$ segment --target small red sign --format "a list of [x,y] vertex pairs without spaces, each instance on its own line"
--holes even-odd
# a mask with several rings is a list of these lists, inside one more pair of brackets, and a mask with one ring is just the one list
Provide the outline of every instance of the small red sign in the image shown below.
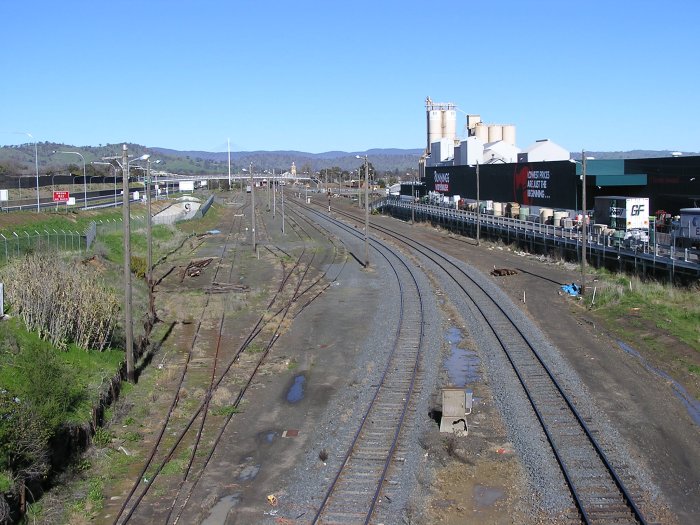
[[54,191],[53,194],[53,201],[56,202],[68,202],[69,198],[69,191]]

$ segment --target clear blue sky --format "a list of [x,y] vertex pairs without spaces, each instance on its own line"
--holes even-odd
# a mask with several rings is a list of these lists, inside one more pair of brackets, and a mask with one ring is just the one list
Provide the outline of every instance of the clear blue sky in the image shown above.
[[[372,148],[419,148],[425,146],[425,96],[439,102],[454,102],[465,113],[480,114],[485,122],[516,124],[518,145],[525,148],[536,139],[548,138],[571,150],[665,149],[700,152],[700,2],[693,0],[617,0],[574,2],[560,0],[442,1],[272,1],[250,0],[35,1],[1,0],[2,29],[0,55],[0,144],[17,144],[29,140],[6,131],[28,131],[38,140],[85,146],[125,141],[183,150],[225,151],[228,137],[233,150],[357,151]],[[458,115],[458,134],[464,127],[464,116]]]

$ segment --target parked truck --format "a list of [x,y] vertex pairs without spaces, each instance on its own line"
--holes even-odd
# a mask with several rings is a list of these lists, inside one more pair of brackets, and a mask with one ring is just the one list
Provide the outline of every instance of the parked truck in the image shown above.
[[615,230],[614,237],[617,243],[622,242],[628,246],[649,242],[649,198],[614,196],[600,196],[595,198],[594,219],[595,224],[603,225],[608,229]]

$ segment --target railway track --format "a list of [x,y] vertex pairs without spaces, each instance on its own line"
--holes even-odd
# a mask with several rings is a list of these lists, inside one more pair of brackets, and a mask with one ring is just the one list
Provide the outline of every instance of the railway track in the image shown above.
[[[114,523],[126,523],[136,516],[146,497],[167,464],[187,446],[190,451],[184,474],[176,489],[169,488],[167,496],[159,496],[161,510],[150,509],[146,515],[163,517],[164,523],[179,523],[195,489],[214,454],[218,443],[231,421],[235,412],[278,337],[283,321],[292,314],[296,315],[323,291],[314,291],[326,275],[325,271],[309,285],[307,277],[316,256],[316,250],[307,250],[308,239],[294,263],[288,269],[281,258],[282,276],[279,286],[256,323],[233,356],[220,354],[227,309],[222,309],[215,335],[216,343],[213,357],[209,359],[209,383],[202,400],[185,422],[173,420],[173,413],[179,402],[190,371],[190,365],[198,342],[202,336],[202,323],[210,304],[211,294],[208,294],[197,323],[191,344],[184,360],[175,394],[147,459],[115,518]],[[220,256],[211,278],[212,283],[219,281],[232,282],[234,252],[237,245],[236,240],[241,235],[244,219],[234,220],[221,249]],[[233,403],[233,410],[226,418],[208,418],[211,400],[218,387],[232,375],[237,370],[238,381],[243,383]],[[241,358],[247,348],[265,333],[269,334],[261,352],[242,367]],[[195,464],[199,449],[205,439],[211,444],[203,459]],[[231,261],[228,276],[220,275],[225,256]],[[169,447],[164,444],[164,436],[176,434],[174,441]],[[300,236],[311,238],[298,224],[296,230]],[[335,244],[330,263],[339,255]],[[313,295],[306,303],[301,304],[298,299]],[[162,500],[171,501],[163,512]],[[150,475],[146,481],[146,471]]]
[[[400,442],[401,431],[410,409],[412,397],[416,385],[423,342],[423,301],[417,279],[412,269],[395,249],[373,240],[373,247],[391,268],[399,288],[399,321],[393,337],[393,345],[380,379],[374,387],[374,393],[352,438],[349,448],[338,460],[339,467],[318,507],[311,523],[340,524],[369,523],[372,518],[381,512],[381,494],[390,469],[400,468],[395,461],[395,454]],[[324,215],[325,220],[332,222],[357,238],[362,239],[360,233],[339,221]]]
[[[373,224],[375,230],[403,244],[429,260],[445,273],[464,294],[472,305],[472,309],[490,328],[494,342],[502,349],[511,365],[539,423],[559,466],[578,518],[586,524],[607,524],[648,523],[638,505],[595,436],[595,429],[591,429],[558,379],[555,371],[550,368],[514,318],[498,302],[489,291],[451,259],[431,247],[388,228]],[[335,212],[359,223],[364,219],[336,208]],[[326,215],[316,210],[311,210],[320,218]]]

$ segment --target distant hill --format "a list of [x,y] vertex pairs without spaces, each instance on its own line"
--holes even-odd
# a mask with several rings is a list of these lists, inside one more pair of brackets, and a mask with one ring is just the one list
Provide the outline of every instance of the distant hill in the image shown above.
[[[666,150],[631,150],[629,151],[618,151],[604,152],[586,151],[586,156],[595,157],[596,160],[627,159],[644,158],[649,158],[670,157],[676,151]],[[581,160],[581,152],[573,152],[571,157],[577,160]],[[700,153],[694,152],[681,152],[683,156],[693,156],[700,155]]]
[[[380,172],[396,172],[401,173],[417,169],[419,156],[423,153],[423,149],[393,149],[374,149],[352,152],[334,151],[319,153],[312,153],[290,150],[268,151],[237,151],[231,152],[232,164],[236,170],[242,167],[247,167],[252,163],[254,168],[261,169],[290,170],[293,161],[300,173],[308,166],[315,172],[328,168],[337,167],[347,171],[356,169],[363,163],[355,155],[367,156],[370,163]],[[227,152],[181,151],[157,147],[150,150],[167,156],[182,157],[201,162],[208,160],[214,162],[222,163],[227,165]]]
[[[422,149],[377,148],[364,151],[333,151],[314,153],[289,150],[271,151],[231,151],[232,173],[239,173],[242,168],[248,168],[252,162],[255,171],[274,170],[278,173],[289,170],[293,162],[299,174],[308,171],[313,173],[335,168],[348,173],[362,167],[364,161],[355,157],[367,155],[369,161],[380,176],[402,176],[408,173],[412,176],[416,174]],[[70,170],[75,175],[82,176],[82,161],[78,155],[54,153],[54,151],[68,151],[81,153],[85,159],[87,175],[109,175],[110,167],[90,165],[95,161],[101,161],[103,157],[121,155],[122,143],[79,147],[59,143],[41,142],[37,144],[40,176],[65,174]],[[183,175],[200,174],[225,174],[228,170],[228,152],[184,151],[156,147],[150,148],[136,144],[127,144],[130,153],[135,157],[150,153],[153,160],[159,160],[158,169]],[[16,179],[19,175],[34,175],[34,144],[25,144],[16,146],[0,146],[0,178]],[[611,159],[669,157],[672,152],[667,150],[633,150],[612,152],[585,152],[597,159]],[[580,152],[572,152],[572,158],[580,159]],[[698,153],[683,152],[683,156],[698,155]]]

